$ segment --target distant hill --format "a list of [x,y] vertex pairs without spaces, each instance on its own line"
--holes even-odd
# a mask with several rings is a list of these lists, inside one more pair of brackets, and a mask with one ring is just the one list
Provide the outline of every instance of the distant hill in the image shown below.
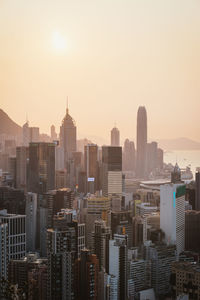
[[158,144],[159,147],[165,150],[186,150],[184,151],[191,150],[200,150],[200,143],[187,138],[181,137],[182,138],[170,139],[163,139],[157,140]]
[[22,131],[22,128],[17,124],[1,109],[0,110],[0,134],[5,134],[15,136],[20,135]]

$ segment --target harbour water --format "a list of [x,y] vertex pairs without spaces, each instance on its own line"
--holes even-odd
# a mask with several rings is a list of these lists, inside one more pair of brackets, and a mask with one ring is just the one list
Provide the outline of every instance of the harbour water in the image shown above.
[[193,151],[168,151],[164,152],[164,162],[167,163],[172,163],[173,165],[177,162],[180,168],[185,168],[186,166],[190,166],[192,172],[194,177],[197,166],[198,167],[200,167],[200,152],[199,150],[195,150]]

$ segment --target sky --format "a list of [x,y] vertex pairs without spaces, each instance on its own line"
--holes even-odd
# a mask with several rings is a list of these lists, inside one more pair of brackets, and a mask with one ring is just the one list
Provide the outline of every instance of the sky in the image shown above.
[[50,133],[50,125],[55,124],[57,132],[65,113],[67,95],[69,100],[69,110],[77,125],[79,138],[95,136],[109,140],[110,132],[115,123],[120,130],[122,142],[124,138],[135,139],[137,110],[140,105],[144,105],[147,110],[148,124],[148,138],[153,139],[187,137],[200,142],[200,0],[194,0],[41,0],[0,0],[0,107],[16,122],[20,125],[25,124],[27,114],[30,126],[39,126],[41,132]]

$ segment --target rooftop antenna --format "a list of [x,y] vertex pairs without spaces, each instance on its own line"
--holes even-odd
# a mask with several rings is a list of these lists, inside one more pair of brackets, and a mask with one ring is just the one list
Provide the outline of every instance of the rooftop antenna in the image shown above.
[[66,113],[68,114],[69,113],[68,102],[68,97],[67,95],[66,104]]

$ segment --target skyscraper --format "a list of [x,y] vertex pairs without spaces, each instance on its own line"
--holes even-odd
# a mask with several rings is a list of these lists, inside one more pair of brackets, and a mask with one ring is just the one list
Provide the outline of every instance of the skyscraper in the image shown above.
[[126,139],[124,143],[123,156],[123,170],[126,171],[135,171],[135,146],[133,141],[129,141],[129,139]]
[[116,127],[114,127],[111,131],[111,146],[120,146],[120,132],[118,128]]
[[195,210],[198,210],[199,212],[200,208],[200,172],[197,172],[195,178],[196,176],[196,188],[195,203]]
[[137,176],[142,178],[145,177],[147,168],[147,115],[145,107],[141,106],[140,106],[138,110],[137,117]]
[[16,150],[16,187],[25,189],[27,186],[28,165],[29,157],[29,148],[27,147],[21,146],[23,147],[17,147]]
[[75,122],[71,116],[69,115],[69,111],[67,107],[66,112],[66,114],[62,122],[62,124],[60,128],[60,144],[64,149],[64,164],[66,168],[67,166],[68,162],[71,158],[72,160],[72,153],[76,151],[76,127]]
[[46,143],[42,142],[44,143],[30,143],[29,150],[29,162],[28,191],[36,193],[40,193],[42,194],[50,190],[54,189],[55,185],[55,144],[53,143]]
[[184,250],[185,242],[185,192],[186,188],[184,184],[180,181],[181,175],[180,168],[176,165],[172,174],[172,183],[160,186],[160,227],[165,234],[165,241],[167,244],[176,245],[178,255]]
[[53,141],[57,139],[57,135],[55,130],[55,126],[53,125],[51,125],[51,140]]
[[84,153],[85,167],[87,182],[87,192],[94,194],[98,188],[98,146],[94,144],[89,144],[84,147]]

